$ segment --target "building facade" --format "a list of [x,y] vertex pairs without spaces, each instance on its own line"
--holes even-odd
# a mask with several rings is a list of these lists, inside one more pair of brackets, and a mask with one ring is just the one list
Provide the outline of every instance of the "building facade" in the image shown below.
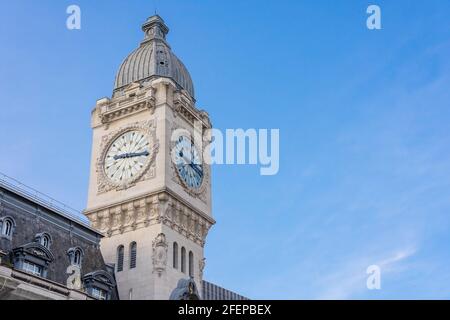
[[113,300],[118,298],[113,268],[104,263],[100,250],[100,241],[102,235],[86,223],[70,215],[41,198],[1,176],[0,179],[0,300],[17,299],[37,300],[42,299],[67,300],[89,300],[94,299]]

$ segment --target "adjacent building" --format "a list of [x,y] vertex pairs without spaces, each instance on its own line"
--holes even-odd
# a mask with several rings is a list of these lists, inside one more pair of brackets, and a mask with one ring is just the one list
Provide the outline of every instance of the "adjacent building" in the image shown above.
[[63,300],[118,299],[113,267],[104,262],[99,246],[102,235],[86,223],[72,215],[66,210],[55,205],[54,201],[20,185],[8,177],[0,176],[0,300],[11,299],[46,299]]

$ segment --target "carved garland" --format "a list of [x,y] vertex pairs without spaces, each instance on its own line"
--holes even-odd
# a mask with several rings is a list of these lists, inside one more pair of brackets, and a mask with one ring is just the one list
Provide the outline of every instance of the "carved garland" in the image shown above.
[[[112,132],[102,137],[101,146],[100,145],[101,154],[97,160],[98,186],[98,194],[104,193],[114,189],[121,190],[134,186],[136,182],[149,179],[154,178],[156,174],[155,165],[156,156],[159,150],[159,142],[156,136],[156,119],[143,122],[138,122],[126,126]],[[107,152],[114,141],[124,133],[132,130],[136,130],[141,131],[147,135],[152,146],[152,149],[150,157],[142,171],[132,179],[127,181],[124,183],[115,183],[108,178],[104,170],[104,163]]]

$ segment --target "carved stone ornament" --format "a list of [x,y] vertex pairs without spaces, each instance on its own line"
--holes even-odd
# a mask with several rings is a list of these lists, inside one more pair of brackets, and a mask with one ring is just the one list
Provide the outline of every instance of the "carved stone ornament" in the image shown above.
[[200,279],[203,279],[203,271],[206,265],[206,258],[202,258],[204,259],[199,260],[199,273]]
[[68,289],[77,290],[81,290],[82,288],[81,275],[81,271],[79,266],[74,265],[70,265],[67,267],[66,274],[68,274],[69,275],[66,281],[66,285]]
[[[155,162],[157,154],[159,150],[159,142],[156,136],[156,119],[147,121],[130,124],[112,132],[102,137],[100,149],[101,151],[99,158],[97,160],[97,167],[98,179],[97,183],[98,187],[98,194],[104,193],[113,190],[121,190],[129,188],[135,185],[137,182],[154,178],[156,174]],[[121,183],[117,183],[110,180],[104,170],[105,157],[110,147],[115,140],[123,134],[133,130],[140,131],[146,135],[150,141],[151,149],[150,156],[143,169],[133,178]]]
[[168,246],[165,235],[161,232],[155,239],[152,244],[153,250],[152,258],[153,262],[153,272],[158,274],[158,276],[161,276],[164,271],[165,271],[167,263],[167,256]]

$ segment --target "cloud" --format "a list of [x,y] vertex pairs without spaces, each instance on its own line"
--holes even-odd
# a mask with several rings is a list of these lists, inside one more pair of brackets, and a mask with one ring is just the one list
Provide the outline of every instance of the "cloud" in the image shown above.
[[351,261],[342,269],[335,272],[324,277],[321,282],[325,289],[316,296],[317,299],[333,300],[336,299],[353,299],[361,297],[366,289],[367,291],[366,282],[368,276],[366,272],[367,268],[372,265],[376,265],[380,267],[381,271],[381,278],[383,284],[383,279],[387,278],[392,274],[401,270],[405,272],[407,267],[401,265],[402,262],[412,256],[417,252],[416,248],[412,247],[398,250],[392,253],[386,255],[374,263],[373,258],[369,256]]

